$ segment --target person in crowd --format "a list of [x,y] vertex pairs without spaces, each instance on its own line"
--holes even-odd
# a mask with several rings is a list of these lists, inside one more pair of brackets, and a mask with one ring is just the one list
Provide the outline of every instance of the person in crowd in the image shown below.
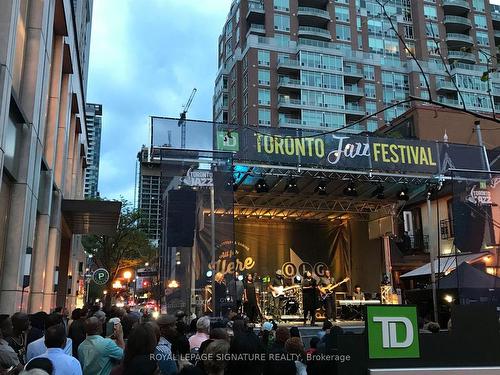
[[69,327],[68,332],[68,339],[72,339],[72,352],[74,357],[78,359],[78,348],[80,344],[84,341],[86,337],[85,328],[86,310],[78,308],[73,310],[71,318],[73,319]]
[[225,314],[225,309],[224,307],[226,299],[227,289],[225,282],[223,273],[217,272],[214,278],[214,288],[215,310],[215,316],[219,317],[223,317]]
[[209,339],[210,323],[210,318],[206,316],[199,318],[196,325],[197,329],[197,333],[189,338],[190,351],[191,350],[201,347],[200,346],[205,340]]
[[172,344],[176,337],[176,320],[173,316],[161,315],[156,322],[159,328],[159,336],[157,345],[154,352],[157,360],[161,375],[172,375],[177,374],[177,365],[172,352]]
[[[82,375],[82,372],[80,364],[77,359],[71,356],[72,352],[69,355],[63,350],[66,346],[66,329],[63,323],[60,323],[46,328],[44,336],[44,342],[47,349],[46,352],[34,358],[47,358],[52,362],[54,369],[54,375]],[[57,316],[62,320],[61,314]]]
[[361,287],[359,284],[357,285],[355,285],[355,286],[352,298],[353,300],[357,300],[364,301],[365,299],[364,293],[362,292]]
[[104,338],[101,336],[103,327],[100,321],[95,317],[90,317],[85,322],[85,328],[87,336],[85,340],[80,345],[78,349],[78,357],[82,367],[84,375],[109,375],[114,362],[121,360],[123,356],[124,341],[122,328],[120,323],[116,324],[114,328],[114,335],[116,342],[109,338]]
[[189,329],[188,336],[192,336],[192,335],[196,334],[197,328],[196,330],[196,326],[198,319],[197,317],[192,318],[189,325]]
[[54,374],[54,367],[52,362],[49,358],[43,357],[37,357],[28,362],[24,368],[25,371],[28,372],[32,370],[41,370],[50,375]]
[[147,322],[138,324],[131,331],[125,348],[122,363],[111,371],[111,375],[154,375],[158,369],[158,365],[154,357],[154,353],[157,346],[157,341],[153,326]]
[[429,332],[434,333],[439,333],[440,331],[440,327],[439,323],[435,322],[430,322],[426,324],[425,327]]
[[[45,344],[45,336],[39,339],[34,341],[28,345],[26,355],[26,360],[28,361],[43,354],[48,350]],[[45,321],[45,331],[49,328],[56,325],[60,324],[64,324],[63,320],[61,315],[57,313],[53,313],[48,315]],[[65,343],[64,352],[69,355],[72,355],[73,351],[73,344],[71,338],[66,338]]]
[[267,321],[262,324],[262,325],[260,333],[259,332],[260,339],[265,351],[266,351],[267,353],[274,343],[274,334],[273,325],[271,322]]
[[29,317],[31,328],[28,332],[27,339],[27,346],[32,342],[44,336],[44,330],[45,320],[47,316],[47,313],[43,311],[38,312],[28,316]]
[[[253,331],[253,329],[249,328],[245,320],[241,319],[234,321],[233,327],[234,335],[230,343],[230,354],[244,358],[245,355],[254,356],[265,353],[264,347],[258,337]],[[243,360],[231,360],[228,364],[227,370],[229,374],[248,375],[259,375],[262,373],[263,365],[262,361]]]
[[302,283],[303,301],[304,321],[304,325],[306,325],[308,316],[310,316],[311,321],[311,326],[315,325],[316,316],[317,300],[317,284],[310,271],[307,271],[304,276]]
[[258,306],[255,285],[253,281],[253,276],[250,272],[246,276],[244,287],[244,298],[243,296],[245,314],[247,315],[251,324],[256,322],[260,312]]
[[320,341],[320,338],[316,336],[313,336],[310,340],[309,349],[306,350],[306,357],[310,357],[314,355],[318,352],[318,345]]
[[330,330],[333,326],[333,324],[332,322],[328,320],[324,320],[323,323],[321,330],[317,333],[318,338],[321,340]]
[[8,315],[2,315],[0,318],[0,369],[9,369],[13,367],[20,371],[22,367],[16,352],[8,343],[4,338],[3,332],[12,332],[13,328],[11,320]]
[[293,375],[296,371],[296,367],[294,362],[290,360],[285,360],[287,359],[282,357],[286,353],[285,349],[285,345],[286,341],[290,338],[290,333],[288,328],[284,326],[279,326],[276,330],[275,336],[275,340],[268,352],[268,359],[265,364],[263,374],[266,375]]
[[213,340],[219,340],[217,339],[225,340],[229,342],[230,340],[229,335],[226,328],[213,328],[215,329],[211,329],[210,332],[209,338]]
[[59,314],[61,317],[67,332],[68,326],[68,311],[65,307],[59,306],[54,309],[54,313]]
[[17,312],[12,315],[11,319],[13,328],[12,332],[9,336],[5,335],[5,339],[14,350],[17,354],[20,361],[24,366],[25,363],[25,359],[27,336],[29,328],[29,318],[27,314],[22,312]]
[[205,353],[207,354],[206,359],[203,360],[203,366],[205,370],[206,375],[223,375],[227,364],[227,360],[221,360],[220,358],[228,354],[229,350],[229,343],[224,340],[215,340],[209,344],[207,348]]
[[301,338],[300,332],[298,328],[294,326],[290,328],[290,336],[292,337],[296,337]]
[[106,337],[106,314],[104,311],[100,310],[98,310],[92,315],[97,318],[102,327],[101,334],[104,337]]
[[296,359],[294,360],[296,371],[296,375],[307,375],[306,356],[303,344],[300,338],[296,337],[292,337],[286,341],[285,345],[285,349],[286,353],[296,356]]

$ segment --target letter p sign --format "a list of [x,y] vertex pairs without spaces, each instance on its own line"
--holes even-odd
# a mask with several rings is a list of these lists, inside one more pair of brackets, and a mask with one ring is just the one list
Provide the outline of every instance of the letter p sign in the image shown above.
[[370,359],[383,358],[420,358],[416,307],[412,306],[400,306],[387,305],[383,306],[367,306],[367,328],[368,334]]

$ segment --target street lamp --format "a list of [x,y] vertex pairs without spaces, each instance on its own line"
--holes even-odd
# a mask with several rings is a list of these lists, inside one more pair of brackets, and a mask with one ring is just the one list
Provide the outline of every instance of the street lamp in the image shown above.
[[145,267],[148,267],[149,266],[149,262],[146,262],[145,265]]
[[104,296],[106,296],[108,292],[109,291],[105,290],[103,292]]
[[125,271],[123,275],[125,279],[130,280],[131,276],[132,278],[132,273],[129,271]]

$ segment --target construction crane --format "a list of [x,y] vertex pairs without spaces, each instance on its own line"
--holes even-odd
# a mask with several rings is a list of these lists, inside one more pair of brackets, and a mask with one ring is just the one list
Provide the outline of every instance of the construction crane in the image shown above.
[[184,149],[186,148],[186,118],[187,112],[190,106],[197,91],[195,87],[192,91],[190,96],[186,104],[183,106],[184,110],[180,113],[180,117],[178,122],[178,126],[181,127],[181,148]]

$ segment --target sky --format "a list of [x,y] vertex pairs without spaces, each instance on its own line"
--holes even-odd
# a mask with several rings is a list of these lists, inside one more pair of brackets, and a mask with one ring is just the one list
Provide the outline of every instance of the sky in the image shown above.
[[101,197],[111,199],[125,198],[133,203],[137,154],[143,144],[147,144],[149,139],[149,115],[178,117],[190,95],[193,88],[198,89],[188,113],[188,118],[206,120],[212,120],[212,97],[217,68],[217,52],[218,38],[229,11],[231,0],[210,0],[196,1],[174,0],[94,0],[87,98],[87,102],[103,104],[103,109],[99,189]]

